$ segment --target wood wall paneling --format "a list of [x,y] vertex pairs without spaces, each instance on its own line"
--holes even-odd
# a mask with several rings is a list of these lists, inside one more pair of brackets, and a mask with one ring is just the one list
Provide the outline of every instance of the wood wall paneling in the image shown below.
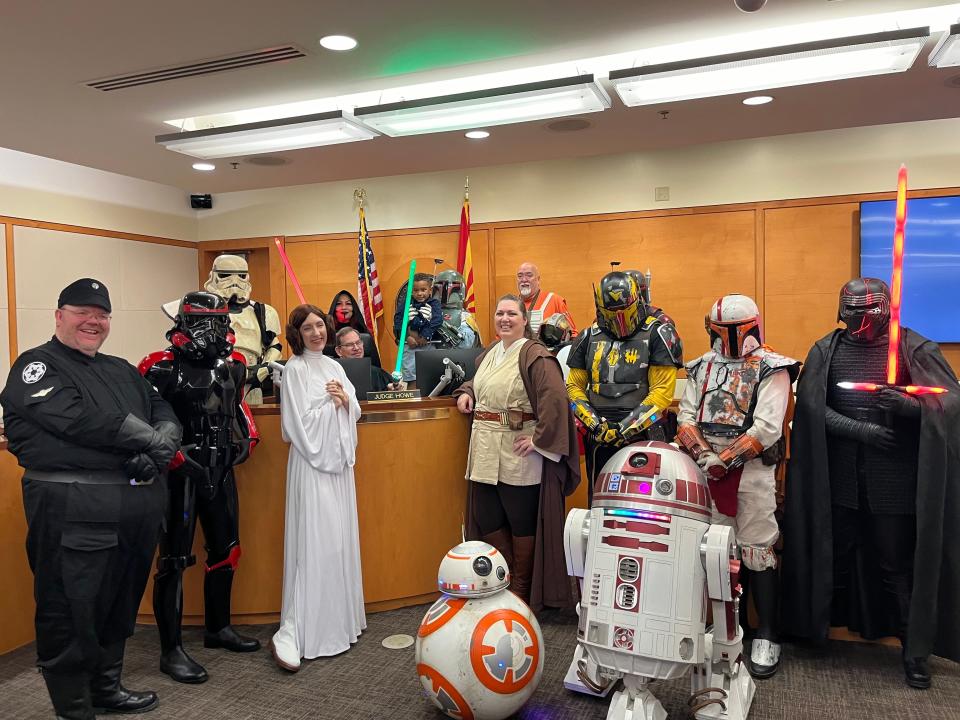
[[755,229],[754,211],[747,211],[706,213],[558,225],[500,228],[496,230],[495,297],[507,292],[516,292],[515,272],[521,262],[530,261],[538,264],[543,289],[557,293],[566,298],[578,328],[588,327],[595,315],[592,285],[610,270],[610,261],[619,260],[623,269],[652,270],[652,301],[667,311],[677,323],[688,358],[707,351],[707,340],[702,320],[716,298],[726,293],[739,292],[753,296],[756,292]]
[[15,456],[3,449],[0,453],[0,568],[5,588],[0,594],[0,655],[33,640],[34,636],[34,615],[33,576],[29,566],[25,547],[26,533],[26,524],[21,492],[22,469],[18,466]]
[[766,310],[764,324],[766,340],[775,349],[789,356],[803,359],[814,342],[836,327],[838,293],[842,285],[859,274],[859,206],[855,203],[838,204],[764,210]]

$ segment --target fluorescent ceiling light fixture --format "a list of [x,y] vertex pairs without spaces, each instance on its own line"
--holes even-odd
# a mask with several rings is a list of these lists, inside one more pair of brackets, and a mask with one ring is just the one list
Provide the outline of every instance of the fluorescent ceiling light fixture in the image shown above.
[[358,43],[354,38],[343,35],[329,35],[321,38],[319,44],[326,49],[334,51],[346,51],[354,49]]
[[911,67],[929,35],[929,28],[924,27],[863,35],[678,62],[612,71],[609,77],[621,99],[628,107],[709,97],[904,71]]
[[354,113],[357,119],[389,136],[402,136],[460,130],[482,126],[494,126],[602,111],[610,106],[610,99],[595,81],[593,75],[587,75],[425,99],[357,108]]
[[928,59],[929,65],[940,68],[960,66],[960,24],[954,24],[949,28],[949,32],[944,34],[938,42]]
[[193,163],[192,168],[198,171],[207,172],[214,171],[216,168],[215,164],[202,162],[196,162],[198,163]]
[[473,130],[465,133],[465,137],[469,139],[484,139],[489,137],[490,133],[484,130]]
[[748,97],[742,100],[742,104],[750,106],[755,106],[767,104],[774,100],[773,96],[765,95],[754,96]]
[[390,86],[391,79],[384,79],[384,85],[360,92],[349,92],[346,88],[333,86],[326,96],[255,108],[239,108],[229,111],[163,121],[178,130],[187,131],[342,110],[349,112],[356,107],[412,100],[541,81],[590,73],[603,80],[613,69],[654,65],[760,49],[905,28],[928,26],[936,33],[945,30],[960,17],[960,2],[882,13],[831,18],[827,20],[765,28],[745,33],[714,36],[646,48],[639,43],[635,48],[613,54],[567,60],[540,65],[503,69],[503,61],[484,66],[485,72],[451,78],[446,70],[416,74],[414,83]]
[[157,136],[155,141],[170,150],[203,159],[209,159],[241,156],[321,146],[372,139],[379,134],[354,121],[339,110],[327,113],[312,115]]

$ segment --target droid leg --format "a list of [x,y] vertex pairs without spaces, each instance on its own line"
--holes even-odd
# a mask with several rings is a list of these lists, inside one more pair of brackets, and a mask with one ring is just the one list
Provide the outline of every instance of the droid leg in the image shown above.
[[607,716],[607,720],[666,720],[667,714],[659,700],[651,693],[647,686],[649,679],[638,675],[625,675],[623,679],[624,689],[614,694]]
[[604,678],[600,676],[600,669],[596,662],[587,654],[582,646],[578,645],[575,650],[573,659],[564,678],[564,685],[568,690],[597,697],[604,697],[608,696],[616,684],[617,677]]
[[691,712],[697,720],[744,720],[748,715],[755,691],[754,681],[742,663],[743,633],[739,625],[739,605],[741,590],[737,583],[740,568],[734,530],[729,526],[712,525],[705,535],[700,549],[706,573],[708,595],[711,600],[714,623],[712,632],[706,634],[704,661],[694,669],[692,676]]

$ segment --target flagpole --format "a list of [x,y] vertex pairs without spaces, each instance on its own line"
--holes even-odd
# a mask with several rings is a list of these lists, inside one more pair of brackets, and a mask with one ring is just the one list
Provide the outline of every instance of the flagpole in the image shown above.
[[365,189],[357,187],[354,191],[354,198],[358,202],[360,223],[358,241],[359,251],[363,261],[364,273],[364,284],[366,289],[365,300],[372,327],[368,327],[372,336],[374,344],[379,354],[379,347],[377,321],[373,305],[373,291],[370,285],[370,271],[367,262],[367,245],[369,241],[366,227],[364,206],[366,194]]

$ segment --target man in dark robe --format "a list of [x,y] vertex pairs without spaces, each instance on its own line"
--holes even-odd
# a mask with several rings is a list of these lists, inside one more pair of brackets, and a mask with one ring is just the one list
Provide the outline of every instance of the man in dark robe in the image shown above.
[[901,638],[906,684],[921,689],[931,685],[925,658],[932,653],[960,662],[960,548],[948,531],[960,525],[960,388],[955,375],[936,344],[904,327],[901,332],[896,384],[943,387],[947,394],[910,395],[889,388],[873,393],[839,387],[838,381],[886,383],[890,293],[884,281],[864,278],[851,281],[841,290],[839,318],[848,328],[831,332],[812,347],[799,380],[787,479],[784,526],[783,627],[786,634],[824,643],[831,625],[844,625],[870,639],[890,635]]

